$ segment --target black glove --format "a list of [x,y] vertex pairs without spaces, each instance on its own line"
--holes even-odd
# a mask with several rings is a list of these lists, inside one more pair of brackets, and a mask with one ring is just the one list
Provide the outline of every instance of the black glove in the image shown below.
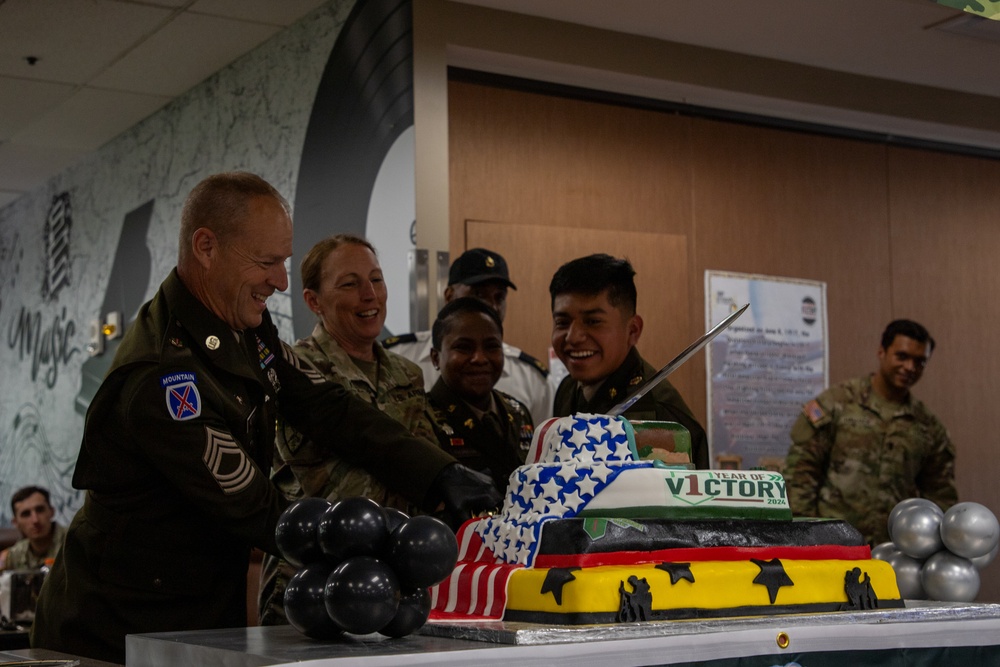
[[493,484],[491,477],[475,471],[460,464],[456,463],[443,468],[431,485],[431,496],[444,504],[445,520],[455,531],[463,523],[481,512],[494,510],[501,505],[502,497]]

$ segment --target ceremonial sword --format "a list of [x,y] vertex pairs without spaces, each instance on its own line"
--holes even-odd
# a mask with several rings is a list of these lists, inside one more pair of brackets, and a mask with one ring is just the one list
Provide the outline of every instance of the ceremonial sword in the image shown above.
[[750,304],[748,303],[701,336],[683,351],[668,363],[633,394],[625,400],[610,409],[607,414],[614,416],[619,416],[664,379],[728,327],[747,310]]

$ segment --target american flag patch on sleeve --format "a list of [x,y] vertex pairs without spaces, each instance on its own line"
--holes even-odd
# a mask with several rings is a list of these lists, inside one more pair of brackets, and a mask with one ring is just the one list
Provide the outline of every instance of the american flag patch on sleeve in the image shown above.
[[804,405],[803,412],[808,419],[815,425],[818,422],[825,416],[825,413],[817,401],[814,399]]

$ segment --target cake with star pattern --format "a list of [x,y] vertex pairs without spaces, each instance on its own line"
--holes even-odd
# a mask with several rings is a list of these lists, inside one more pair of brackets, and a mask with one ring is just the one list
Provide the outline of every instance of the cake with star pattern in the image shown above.
[[[871,609],[902,606],[892,567],[873,559],[858,530],[843,521],[792,519],[781,474],[769,471],[694,470],[687,463],[667,464],[658,456],[642,459],[632,423],[622,417],[579,414],[547,421],[538,427],[526,463],[511,474],[503,507],[496,515],[467,522],[459,531],[459,560],[451,576],[432,590],[432,620],[498,619],[553,624],[616,623],[707,617]],[[664,422],[661,427],[682,450],[690,438],[680,425]]]

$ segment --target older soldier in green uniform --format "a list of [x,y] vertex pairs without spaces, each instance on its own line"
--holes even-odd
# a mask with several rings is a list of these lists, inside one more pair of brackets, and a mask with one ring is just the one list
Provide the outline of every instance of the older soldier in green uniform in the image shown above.
[[[324,377],[345,387],[348,391],[397,421],[413,434],[436,440],[419,365],[385,350],[377,341],[386,319],[387,290],[375,249],[366,239],[350,234],[341,234],[322,240],[305,255],[301,267],[304,301],[319,319],[310,336],[295,343],[295,354],[311,363]],[[419,513],[418,505],[378,480],[370,471],[349,461],[322,442],[313,441],[282,420],[278,424],[273,480],[290,500],[306,496],[324,497],[331,501],[361,495],[410,514]],[[296,569],[281,558],[266,555],[262,565],[258,612],[261,625],[286,624],[283,594]]]
[[505,494],[510,474],[524,462],[533,436],[533,419],[525,405],[508,394],[494,389],[505,365],[502,322],[496,310],[476,297],[461,297],[451,301],[442,308],[432,328],[432,360],[440,375],[428,396],[439,428],[441,446],[468,467],[491,475],[498,491]]
[[[635,349],[643,328],[642,318],[636,313],[637,293],[634,281],[635,271],[627,259],[618,259],[605,254],[595,254],[567,262],[556,271],[550,284],[550,290],[553,319],[552,347],[570,374],[561,381],[555,396],[553,415],[560,417],[580,412],[603,414],[627,398],[657,372]],[[664,380],[624,412],[629,420],[660,420],[680,423],[691,433],[692,461],[697,468],[709,468],[707,435],[679,393],[668,380]]]
[[195,186],[182,211],[178,265],[139,313],[123,339],[110,370],[90,406],[72,484],[86,490],[85,503],[69,527],[65,543],[39,594],[31,646],[123,664],[127,634],[237,627],[246,624],[246,577],[251,546],[276,554],[274,529],[287,501],[269,481],[277,414],[356,464],[375,471],[381,481],[429,507],[442,500],[457,513],[494,505],[497,495],[490,481],[458,464],[435,444],[410,435],[403,427],[323,378],[279,340],[265,303],[274,292],[288,288],[284,263],[292,250],[292,225],[287,204],[274,188],[255,175],[239,172],[211,176]]
[[908,320],[891,321],[883,334],[878,354],[879,368],[874,374],[846,381],[827,390],[806,405],[791,430],[792,444],[787,457],[785,475],[790,504],[795,515],[844,519],[856,527],[872,545],[888,541],[887,517],[900,500],[917,496],[930,499],[946,510],[958,500],[954,480],[955,449],[943,424],[909,391],[920,379],[935,343],[923,326]]

